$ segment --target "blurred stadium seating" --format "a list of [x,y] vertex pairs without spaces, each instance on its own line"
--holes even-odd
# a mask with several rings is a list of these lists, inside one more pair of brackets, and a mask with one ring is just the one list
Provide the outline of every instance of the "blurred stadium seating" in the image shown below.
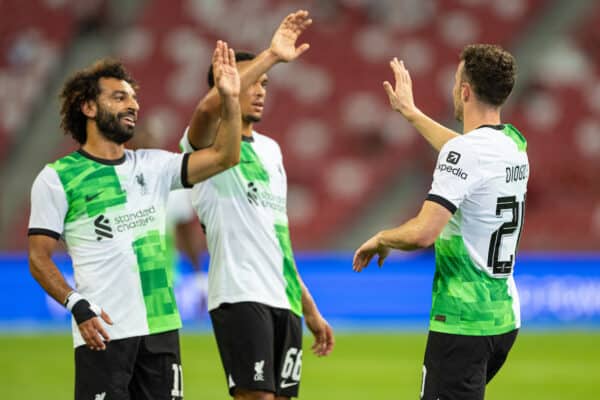
[[[282,145],[290,186],[289,208],[294,245],[299,248],[315,248],[331,242],[331,237],[348,225],[372,198],[385,191],[387,182],[400,171],[422,158],[426,147],[400,117],[389,112],[381,81],[390,75],[387,61],[394,55],[404,58],[413,72],[416,92],[427,113],[442,119],[448,112],[451,85],[458,52],[465,43],[484,41],[507,43],[515,40],[542,1],[498,2],[493,8],[481,3],[462,8],[460,1],[430,2],[407,2],[407,6],[392,2],[332,2],[327,6],[317,6],[317,22],[304,39],[312,44],[312,49],[298,63],[276,68],[271,73],[266,116],[257,129],[273,136]],[[249,3],[221,2],[218,6],[204,2],[174,2],[158,0],[145,9],[139,21],[125,36],[119,47],[121,56],[125,58],[142,85],[141,97],[146,117],[156,120],[171,137],[171,148],[176,143],[199,97],[206,91],[205,74],[214,40],[223,37],[239,49],[261,50],[268,42],[272,30],[254,30],[255,20],[272,27],[294,6],[294,2],[262,1]],[[246,35],[232,36],[231,26],[239,27]],[[497,29],[484,29],[483,22],[494,25]]]
[[595,7],[549,55],[540,58],[537,74],[529,81],[517,105],[506,119],[511,121],[524,132],[528,140],[528,153],[532,167],[528,193],[528,206],[522,248],[545,249],[596,250],[600,248],[600,186],[597,181],[600,170],[600,33],[600,2]]
[[0,25],[0,160],[6,155],[17,132],[29,117],[36,99],[44,95],[46,82],[73,34],[74,20],[69,8],[40,0],[33,0],[25,2],[14,0],[8,0],[0,3],[2,18]]
[[[382,200],[396,176],[418,170],[431,174],[434,154],[398,114],[391,113],[380,82],[392,77],[386,62],[394,56],[404,59],[412,74],[417,103],[430,115],[443,121],[452,116],[450,91],[460,48],[470,42],[494,42],[513,49],[529,34],[529,28],[544,11],[556,3],[540,0],[365,1],[361,0],[315,1],[248,1],[156,0],[147,2],[135,20],[116,37],[115,54],[125,61],[140,84],[141,117],[164,134],[168,149],[174,150],[198,99],[207,91],[205,76],[215,39],[226,39],[238,50],[261,51],[268,43],[273,29],[283,16],[295,8],[306,7],[314,14],[315,24],[303,39],[311,43],[311,50],[297,62],[276,67],[271,73],[264,121],[255,127],[278,141],[282,148],[289,180],[289,210],[294,246],[300,249],[327,249],[373,202]],[[597,250],[600,237],[600,185],[594,184],[599,170],[600,136],[600,5],[582,23],[578,23],[564,46],[577,62],[562,62],[563,68],[556,68],[557,57],[541,59],[540,73],[523,82],[504,118],[517,126],[528,139],[532,168],[523,249]],[[83,20],[72,9],[78,2],[54,0],[10,1],[0,3],[3,8],[0,45],[0,159],[4,159],[13,136],[25,120],[35,117],[34,100],[44,94],[45,81]],[[102,1],[91,1],[83,15],[103,13]],[[12,87],[26,88],[15,103]],[[22,232],[26,216],[22,218],[13,231]],[[24,248],[24,240],[17,238],[11,247]],[[429,181],[415,189],[425,194]]]

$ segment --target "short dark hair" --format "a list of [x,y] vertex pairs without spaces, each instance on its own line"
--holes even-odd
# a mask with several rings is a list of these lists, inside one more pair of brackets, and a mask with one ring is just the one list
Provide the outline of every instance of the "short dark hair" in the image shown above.
[[459,59],[464,62],[463,76],[466,81],[472,85],[476,95],[481,101],[492,106],[498,107],[502,105],[510,94],[514,86],[517,68],[515,58],[500,46],[488,44],[473,44],[465,47],[462,51]]
[[[247,61],[252,60],[257,56],[254,54],[249,52],[245,52],[241,51],[239,52],[235,52],[235,58],[236,62]],[[207,81],[210,88],[214,88],[214,77],[212,65],[211,63],[207,76]]]
[[71,135],[75,140],[81,144],[85,143],[87,139],[87,135],[86,128],[87,118],[81,110],[81,105],[87,101],[93,100],[97,100],[101,90],[99,84],[100,78],[114,78],[128,82],[137,91],[138,86],[119,60],[105,58],[97,61],[89,67],[77,71],[67,79],[60,94],[61,108],[60,112],[61,118],[61,126],[65,134]]

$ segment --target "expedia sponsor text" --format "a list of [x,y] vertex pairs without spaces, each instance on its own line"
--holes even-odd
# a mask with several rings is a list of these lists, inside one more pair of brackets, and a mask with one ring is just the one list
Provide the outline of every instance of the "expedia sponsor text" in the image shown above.
[[440,163],[442,164],[438,164],[437,169],[441,172],[446,172],[456,176],[460,178],[461,179],[466,180],[468,177],[468,173],[464,172],[461,168],[455,167],[449,166],[451,165]]

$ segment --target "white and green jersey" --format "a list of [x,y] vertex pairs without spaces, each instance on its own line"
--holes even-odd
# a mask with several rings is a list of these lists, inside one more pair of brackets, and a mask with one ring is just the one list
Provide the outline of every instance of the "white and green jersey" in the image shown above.
[[511,125],[483,126],[447,142],[440,152],[428,200],[437,202],[454,214],[435,243],[436,261],[436,270],[434,278],[430,330],[438,332],[467,335],[494,335],[508,332],[520,326],[519,298],[513,278],[513,268],[523,223],[526,191],[529,169],[525,138]]
[[[45,166],[32,185],[29,234],[44,234],[58,239],[63,237],[72,260],[77,291],[86,298],[104,309],[112,318],[114,325],[105,327],[112,340],[173,330],[182,327],[175,300],[172,282],[168,275],[165,248],[165,221],[167,198],[172,189],[181,188],[186,177],[188,155],[178,154],[157,150],[126,151],[120,160],[100,160],[80,150]],[[74,320],[72,326],[75,347],[85,344]]]
[[[208,310],[213,310],[223,303],[256,302],[273,307],[288,309],[298,315],[302,315],[301,290],[293,256],[289,234],[286,204],[287,188],[286,174],[283,166],[281,150],[275,141],[254,131],[251,138],[244,137],[241,146],[241,159],[238,165],[194,186],[192,190],[192,203],[206,232],[208,249],[210,254],[209,277]],[[184,151],[192,151],[186,131],[180,145]]]
[[187,223],[196,218],[194,209],[191,204],[191,189],[173,190],[169,195],[166,210],[166,244],[167,262],[169,266],[169,277],[175,282],[177,282],[179,273],[177,268],[178,264],[177,237],[177,225]]

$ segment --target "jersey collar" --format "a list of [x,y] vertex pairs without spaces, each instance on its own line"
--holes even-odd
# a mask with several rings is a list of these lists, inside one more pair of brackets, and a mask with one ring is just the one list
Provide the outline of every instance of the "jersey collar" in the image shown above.
[[475,129],[485,128],[489,128],[497,130],[503,130],[505,125],[503,124],[493,125],[486,124],[482,125]]
[[96,157],[90,154],[81,148],[77,150],[78,153],[87,158],[96,162],[106,165],[119,165],[124,163],[126,159],[126,157],[125,152],[121,158],[112,160],[108,159],[104,159]]

